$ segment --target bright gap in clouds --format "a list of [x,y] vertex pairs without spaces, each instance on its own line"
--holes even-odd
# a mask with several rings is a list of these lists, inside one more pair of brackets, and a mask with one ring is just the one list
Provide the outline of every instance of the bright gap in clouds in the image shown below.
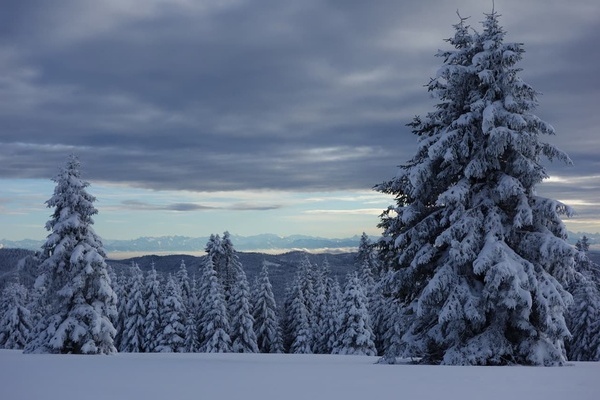
[[[360,235],[363,231],[370,235],[379,235],[378,216],[393,200],[390,196],[371,191],[304,192],[266,191],[197,192],[189,191],[159,191],[131,187],[123,184],[91,183],[88,192],[97,198],[95,205],[99,212],[94,218],[96,232],[105,239],[131,239],[144,236],[205,236],[227,230],[234,234],[246,236],[269,233],[285,236],[300,234],[330,238],[344,238]],[[12,227],[3,232],[1,240],[43,239],[49,233],[43,228],[52,211],[45,206],[45,201],[51,197],[54,189],[54,182],[47,180],[3,180],[0,198],[0,225]]]

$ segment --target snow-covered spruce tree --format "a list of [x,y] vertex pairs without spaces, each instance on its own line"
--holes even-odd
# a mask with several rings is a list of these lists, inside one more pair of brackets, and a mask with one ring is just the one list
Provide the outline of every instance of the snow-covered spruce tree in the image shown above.
[[122,338],[125,330],[127,315],[127,306],[128,296],[131,286],[131,281],[122,273],[117,276],[117,289],[116,294],[118,299],[117,306],[117,322],[114,326],[116,330],[114,341],[115,348],[121,349]]
[[314,308],[315,295],[314,284],[314,270],[315,268],[310,261],[307,254],[304,254],[300,261],[296,276],[297,284],[302,292],[309,322],[312,324],[312,316]]
[[186,327],[185,346],[186,352],[194,353],[200,351],[200,343],[198,335],[198,310],[199,306],[197,281],[195,275],[194,275],[191,281],[190,288],[190,293],[187,306],[186,307]]
[[212,258],[207,255],[204,265],[201,293],[206,293],[202,306],[204,309],[202,313],[203,318],[200,322],[200,329],[199,336],[202,340],[200,348],[201,352],[214,353],[218,353],[231,352],[231,340],[229,335],[230,327],[225,300],[224,299],[223,290],[213,266]]
[[[366,233],[363,232],[359,244],[355,263],[361,271],[361,279],[374,280],[378,280],[381,272],[378,257],[378,253],[375,244],[373,244]],[[363,282],[363,283],[370,287],[370,282]]]
[[567,321],[572,336],[567,345],[567,355],[569,360],[580,361],[600,361],[600,286],[595,275],[600,268],[590,260],[588,255],[589,243],[585,236],[577,242],[576,247],[579,251],[579,257],[576,264],[578,274],[569,288],[573,296],[574,301],[569,310]]
[[208,280],[210,272],[206,270],[209,267],[214,269],[212,262],[208,261],[212,259],[210,255],[207,255],[199,267],[200,278],[198,282],[198,296],[197,294],[198,303],[195,316],[197,327],[197,336],[199,345],[201,350],[203,344],[206,340],[203,335],[204,330],[203,323],[205,319],[205,315],[209,307],[206,302],[209,297],[211,288],[211,282]]
[[266,262],[263,262],[261,271],[253,303],[253,307],[254,327],[258,348],[261,353],[279,353],[283,351],[279,324],[277,316],[277,308],[268,273],[268,268]]
[[53,196],[46,202],[47,206],[54,209],[54,213],[46,224],[46,229],[51,232],[42,247],[40,274],[35,286],[45,286],[48,312],[35,327],[32,339],[24,350],[29,353],[53,353],[108,354],[116,352],[114,345],[115,329],[110,320],[116,312],[117,298],[111,286],[105,263],[105,254],[101,240],[94,232],[92,216],[98,212],[93,205],[95,198],[86,192],[89,183],[81,179],[79,160],[74,156],[69,156],[65,166],[53,180],[56,184]]
[[40,252],[36,251],[35,253],[29,254],[18,261],[17,267],[19,274],[19,281],[27,288],[31,288],[35,285],[35,281],[39,273],[38,268],[40,264]]
[[223,252],[222,243],[220,235],[216,234],[211,234],[207,243],[205,247],[205,251],[207,255],[211,257],[215,266],[220,263],[220,257]]
[[250,293],[246,276],[244,271],[241,268],[237,273],[237,281],[233,284],[230,302],[231,330],[230,336],[232,343],[232,351],[238,353],[258,353],[257,340],[254,330],[254,319],[251,314]]
[[161,288],[155,267],[153,263],[145,278],[143,295],[146,308],[146,316],[144,322],[143,331],[144,335],[143,340],[143,346],[146,352],[155,352],[160,344],[159,339],[162,329],[160,311],[161,313]]
[[289,353],[292,344],[294,339],[293,334],[293,323],[291,311],[292,307],[293,299],[292,285],[291,287],[287,282],[284,291],[284,299],[282,309],[282,315],[280,319],[280,324],[282,336],[282,345],[284,353]]
[[332,351],[334,354],[355,355],[367,355],[372,356],[376,354],[375,345],[373,341],[374,337],[370,324],[370,319],[367,307],[367,300],[360,279],[356,274],[351,274],[348,278],[344,291],[343,297],[339,311],[339,335]]
[[567,355],[569,360],[578,361],[600,361],[600,290],[597,285],[587,274],[580,275],[572,292],[574,298],[574,302],[569,311],[569,317],[568,319],[570,331],[572,335],[567,347]]
[[575,246],[577,250],[586,254],[588,253],[590,244],[589,238],[585,235],[583,235],[581,239],[578,240]]
[[310,323],[303,293],[297,281],[292,288],[291,297],[293,299],[290,306],[289,314],[290,330],[292,341],[289,352],[295,354],[312,354],[312,349],[313,335]]
[[186,309],[185,330],[185,339],[184,346],[185,352],[194,353],[199,351],[200,347],[198,336],[196,316],[195,312],[190,309]]
[[161,307],[160,311],[162,326],[161,332],[158,338],[158,345],[156,349],[157,352],[185,352],[185,343],[186,331],[185,322],[186,310],[182,300],[179,285],[173,276],[169,274],[166,283],[164,295],[161,300]]
[[3,289],[0,301],[0,348],[11,349],[23,349],[27,342],[31,329],[31,315],[26,306],[28,299],[28,291],[26,287],[19,283],[15,282],[11,282]]
[[402,340],[408,324],[405,313],[410,310],[402,306],[400,302],[390,297],[382,297],[379,305],[380,309],[379,314],[378,328],[381,333],[379,337],[376,336],[375,344],[379,355],[383,356],[378,363],[391,364],[395,364],[399,356],[403,355],[405,346]]
[[395,204],[382,213],[380,227],[384,228],[384,236],[380,244],[385,259],[395,272],[387,278],[396,298],[412,315],[409,328],[403,339],[411,355],[421,357],[424,363],[480,365],[510,364],[559,365],[564,363],[564,341],[569,335],[563,316],[572,298],[563,287],[573,271],[574,251],[565,241],[567,232],[559,216],[570,213],[570,208],[556,201],[536,195],[535,188],[548,175],[541,163],[542,157],[570,162],[567,156],[552,146],[540,141],[540,134],[554,134],[554,129],[532,113],[537,104],[536,92],[519,78],[516,64],[523,56],[522,44],[504,43],[505,33],[498,23],[498,13],[486,14],[482,33],[471,33],[463,18],[456,26],[455,36],[448,40],[456,49],[438,53],[445,61],[428,88],[440,101],[424,119],[418,117],[410,124],[419,138],[417,154],[399,170],[395,178],[376,187],[377,191],[395,195]]
[[233,288],[238,279],[239,270],[242,270],[242,266],[231,241],[230,234],[226,231],[221,239],[218,235],[211,235],[206,247],[206,252],[213,260],[214,268],[222,287],[225,298],[227,304],[230,304],[230,299]]
[[125,308],[124,330],[121,335],[120,346],[119,351],[133,353],[146,351],[144,344],[145,338],[144,328],[146,317],[146,308],[143,291],[144,287],[143,282],[143,274],[139,267],[136,263],[132,263],[132,275],[130,279],[129,292],[127,296],[127,302]]
[[340,336],[340,325],[339,314],[341,307],[342,295],[340,285],[338,280],[336,278],[332,279],[329,279],[327,285],[328,285],[327,292],[328,290],[326,316],[324,320],[324,324],[321,325],[322,333],[321,333],[324,346],[323,353],[332,353],[338,337]]
[[179,285],[182,300],[185,306],[187,307],[190,300],[191,288],[190,281],[187,268],[184,260],[181,260],[180,267],[176,274],[176,279]]
[[[118,307],[119,303],[118,301],[121,290],[120,284],[116,273],[111,265],[107,263],[107,273],[110,279],[112,289],[117,297],[117,303],[116,307],[118,312],[112,314],[110,317],[111,322],[116,329],[119,322]],[[116,335],[114,344],[117,349],[116,340]]]
[[[293,286],[297,286],[302,293],[302,297],[306,311],[306,315],[310,328],[308,332],[312,335],[314,335],[315,316],[314,314],[316,305],[315,304],[316,299],[315,284],[316,270],[318,267],[310,262],[307,254],[304,254],[300,261]],[[314,343],[314,337],[308,338],[312,349]]]
[[332,351],[328,346],[328,337],[327,328],[329,315],[328,310],[328,300],[330,293],[330,268],[326,259],[320,269],[315,269],[315,283],[314,287],[315,295],[312,326],[313,334],[313,352],[316,354],[328,354]]

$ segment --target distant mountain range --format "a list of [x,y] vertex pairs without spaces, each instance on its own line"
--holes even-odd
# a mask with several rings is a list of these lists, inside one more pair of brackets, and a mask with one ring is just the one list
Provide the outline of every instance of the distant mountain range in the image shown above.
[[[320,251],[331,253],[356,251],[361,237],[357,235],[349,238],[335,239],[304,235],[279,236],[274,234],[262,234],[251,236],[230,235],[236,251],[257,251],[266,253],[287,251],[302,250],[311,252]],[[105,250],[109,253],[117,253],[121,252],[140,253],[203,252],[209,237],[169,236],[160,237],[142,237],[130,240],[117,240],[103,239]],[[13,241],[2,239],[0,243],[0,248],[13,248],[35,250],[39,250],[44,242],[43,240],[32,240],[28,239],[17,241]],[[595,249],[600,249],[600,233],[569,232],[569,242],[573,244],[584,235],[590,239],[591,247]]]
[[[350,238],[334,239],[303,235],[280,236],[273,234],[261,234],[252,236],[231,235],[232,243],[237,251],[259,251],[263,252],[280,251],[305,250],[311,251],[322,250],[329,252],[341,252],[355,251],[360,241],[360,236],[355,236]],[[117,240],[103,239],[104,248],[108,253],[119,252],[155,252],[159,253],[168,252],[203,252],[209,237],[164,236],[162,237],[142,237],[130,240]],[[13,241],[2,239],[0,243],[0,248],[14,248],[34,250],[39,250],[44,242],[43,240],[32,240],[28,239],[17,241]]]

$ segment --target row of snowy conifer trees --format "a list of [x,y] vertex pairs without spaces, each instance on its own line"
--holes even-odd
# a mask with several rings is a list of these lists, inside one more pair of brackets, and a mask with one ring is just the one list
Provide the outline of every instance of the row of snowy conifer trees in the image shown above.
[[[301,260],[294,281],[287,287],[284,307],[278,310],[265,262],[251,291],[246,276],[226,231],[222,238],[213,234],[207,245],[207,252],[198,271],[190,279],[187,267],[183,261],[175,275],[159,276],[153,264],[144,275],[136,263],[127,271],[115,271],[109,267],[110,281],[118,299],[117,312],[110,315],[111,322],[116,329],[114,345],[120,352],[255,352],[328,353],[376,355],[375,336],[372,329],[367,292],[373,289],[372,264],[364,263],[362,269],[349,275],[343,291],[336,279],[331,276],[327,263],[321,266],[312,265],[307,256]],[[17,283],[12,283],[4,291],[2,306],[2,327],[0,331],[0,346],[7,348],[24,348],[32,335],[32,328],[46,311],[45,298]],[[364,254],[370,254],[370,248],[364,247]],[[366,234],[362,240],[367,244]]]
[[207,245],[207,254],[196,274],[190,279],[187,267],[183,261],[175,275],[168,275],[162,284],[153,265],[144,276],[138,265],[133,265],[129,276],[122,274],[113,278],[119,299],[118,316],[113,322],[117,330],[115,345],[121,352],[204,352],[275,353],[279,352],[302,353],[326,353],[376,355],[375,336],[372,329],[367,291],[373,288],[374,281],[369,268],[349,274],[343,291],[336,279],[331,277],[327,263],[321,266],[312,265],[307,256],[301,260],[294,280],[287,288],[283,307],[278,309],[269,278],[267,263],[263,264],[261,272],[251,290],[242,266],[229,239],[229,235],[226,231],[222,238],[214,234]]
[[[391,298],[383,296],[384,288],[377,278],[383,274],[368,236],[363,234],[356,259],[356,270],[349,274],[343,289],[332,274],[326,261],[321,265],[312,264],[306,256],[301,259],[293,281],[287,285],[283,305],[278,309],[273,293],[266,261],[251,290],[227,232],[221,238],[214,234],[207,245],[207,254],[197,272],[191,278],[184,260],[174,275],[161,276],[153,266],[144,274],[136,263],[127,271],[109,271],[113,288],[118,296],[118,311],[110,316],[116,329],[115,346],[120,352],[241,352],[382,355],[390,362],[403,353],[402,337],[407,332],[400,307]],[[600,294],[598,282],[599,268],[587,258],[588,244],[586,237],[576,245],[582,256],[579,264],[580,278],[571,289],[575,300],[567,318],[573,337],[567,347],[569,360],[594,361],[600,360]],[[0,348],[24,349],[32,331],[32,327],[44,312],[43,297],[19,283],[11,283],[4,288],[0,302]]]

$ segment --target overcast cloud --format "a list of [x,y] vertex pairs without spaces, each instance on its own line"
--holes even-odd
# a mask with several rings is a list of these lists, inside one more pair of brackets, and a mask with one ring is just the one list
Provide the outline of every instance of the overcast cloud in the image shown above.
[[[119,183],[157,190],[221,191],[255,189],[314,191],[364,190],[393,176],[398,165],[410,159],[417,142],[405,125],[415,114],[425,114],[434,106],[424,87],[442,61],[434,57],[438,48],[447,48],[443,39],[451,36],[457,8],[476,29],[493,2],[458,0],[396,1],[170,0],[57,1],[4,1],[0,21],[0,178],[48,178],[71,152],[80,156],[88,180]],[[563,200],[578,200],[582,204],[596,204],[599,198],[600,160],[598,156],[600,35],[600,4],[596,1],[505,0],[495,2],[510,41],[524,42],[526,51],[522,77],[542,94],[537,114],[556,128],[558,136],[548,139],[570,155],[574,167],[550,166],[550,172],[558,180],[544,184],[544,192]],[[167,206],[179,211],[204,209],[206,205],[181,203]],[[585,206],[582,211],[593,214],[597,206]],[[585,186],[574,179],[585,177]]]

